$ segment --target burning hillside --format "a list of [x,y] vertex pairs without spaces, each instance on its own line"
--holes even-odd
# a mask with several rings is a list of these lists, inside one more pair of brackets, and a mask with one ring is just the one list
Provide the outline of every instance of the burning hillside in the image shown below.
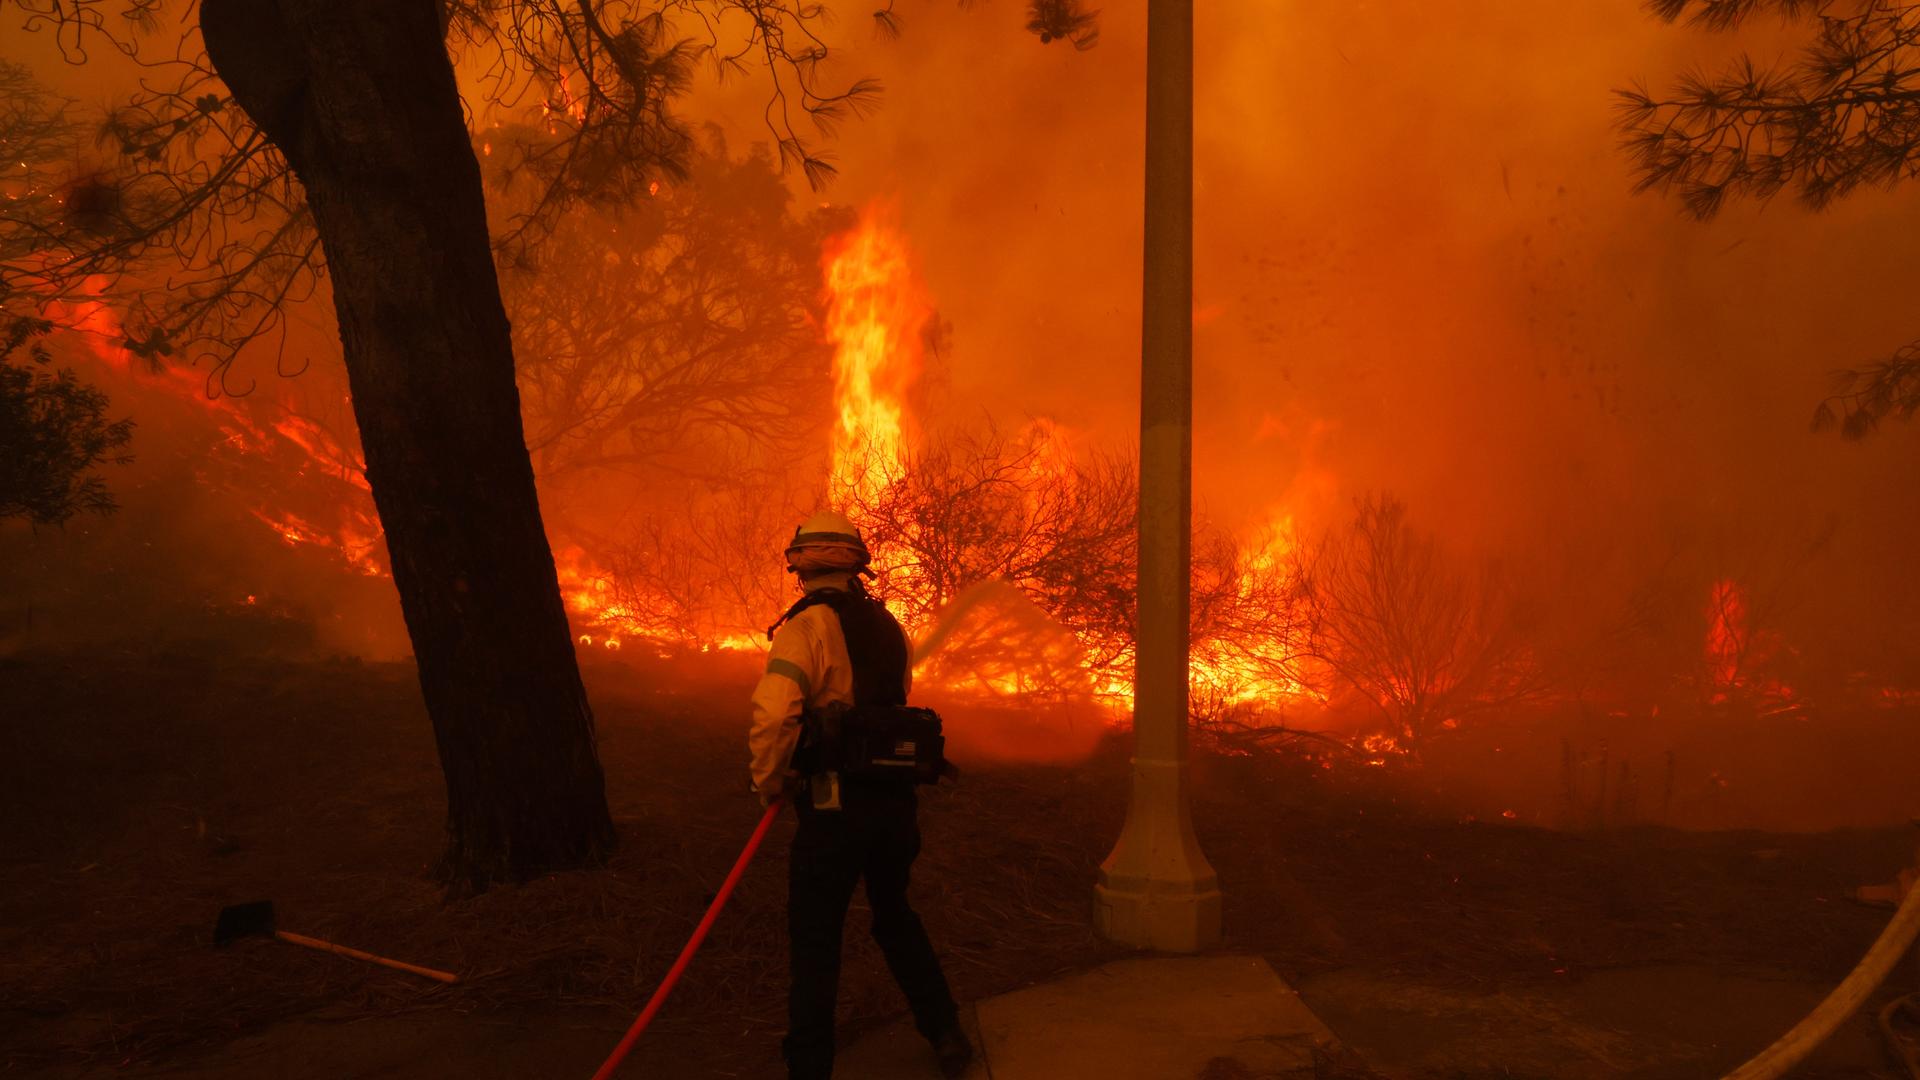
[[[0,1068],[289,1070],[333,1077],[437,1058],[451,1071],[740,1073],[770,1062],[785,957],[788,1073],[909,1074],[890,1035],[835,1037],[842,988],[866,1027],[907,999],[931,1069],[1089,1075],[1712,1075],[1787,1030],[1735,1077],[1857,1065],[1869,1026],[1920,1075],[1895,963],[1920,937],[1911,819],[1920,735],[1920,578],[1910,573],[1920,390],[1907,191],[1920,155],[1920,5],[1660,0],[1650,20],[1613,2],[1317,5],[1159,0],[1102,15],[1078,0],[878,6],[855,39],[834,4],[737,0],[0,0],[20,16],[0,55],[0,713],[0,880],[0,1021],[36,1030],[0,1050]],[[610,1052],[581,1037],[607,1009],[636,1016]],[[841,940],[862,879],[873,942]],[[330,1002],[366,1025],[291,1023]]]
[[[1795,458],[1680,359],[1706,339],[1681,300],[1648,308],[1635,261],[1659,249],[1688,266],[1732,243],[1709,276],[1736,292],[1763,275],[1738,237],[1702,238],[1573,173],[1590,133],[1559,98],[1532,104],[1543,142],[1482,177],[1391,116],[1364,124],[1358,103],[1300,120],[1333,152],[1325,176],[1283,169],[1270,116],[1202,110],[1196,320],[1200,373],[1191,670],[1195,719],[1232,746],[1334,730],[1357,762],[1403,761],[1474,727],[1526,716],[1549,732],[1571,715],[1812,723],[1907,708],[1920,681],[1914,594],[1897,537],[1912,516],[1884,492],[1898,448],[1844,462],[1824,443]],[[1057,101],[1048,140],[1027,139],[1028,118],[987,101],[991,122],[917,90],[960,62],[936,40],[975,41],[983,24],[942,12],[934,32],[861,56],[895,81],[906,129],[949,133],[969,155],[894,154],[886,139],[848,131],[849,177],[821,203],[803,201],[730,90],[701,97],[680,171],[619,173],[624,200],[550,214],[552,151],[597,122],[607,89],[577,66],[514,69],[538,94],[503,97],[467,63],[473,143],[488,189],[524,428],[572,637],[581,652],[623,660],[757,650],[790,592],[775,555],[795,521],[820,502],[844,507],[876,550],[874,584],[922,642],[923,685],[1014,711],[1056,701],[1127,717],[1134,644],[1133,259],[1128,230],[1136,180],[1101,163],[1138,134],[1115,126],[1134,87],[1140,28],[1110,18],[1070,100],[1049,96],[1059,54],[977,56],[1028,101]],[[34,569],[4,638],[85,640],[80,611],[117,605],[87,581],[95,564],[168,568],[171,587],[118,605],[121,626],[142,622],[142,604],[328,626],[319,647],[380,656],[405,650],[347,388],[323,304],[293,304],[283,335],[218,368],[152,352],[151,326],[116,309],[103,281],[54,300],[68,355],[140,420],[139,512],[84,525],[71,559],[49,538],[5,537]],[[1424,15],[1383,34],[1377,13],[1306,16],[1285,47],[1302,65],[1282,80],[1231,43],[1251,14],[1224,11],[1201,31],[1206,97],[1286,99],[1286,79],[1346,68],[1311,43],[1440,38]],[[1768,411],[1807,400],[1782,351],[1719,319],[1714,332],[1759,357]],[[1426,164],[1434,185],[1384,189],[1354,172],[1387,145]],[[1489,75],[1435,105],[1462,131],[1511,95]],[[56,158],[42,158],[9,195],[45,196]],[[1382,76],[1404,98],[1430,70],[1413,61]],[[1801,246],[1807,229],[1773,222],[1767,242]],[[1502,40],[1535,32],[1497,12]]]
[[[1124,448],[1041,417],[1007,428],[944,400],[943,321],[918,269],[912,242],[890,212],[875,209],[818,240],[805,326],[823,366],[782,391],[815,397],[804,436],[817,446],[780,468],[748,467],[710,488],[694,515],[642,502],[614,517],[584,503],[574,490],[582,477],[619,480],[565,440],[617,454],[583,426],[682,373],[684,366],[596,367],[583,355],[567,378],[606,377],[590,407],[556,394],[543,362],[523,376],[529,431],[556,431],[543,460],[562,589],[579,646],[601,652],[763,649],[759,628],[783,602],[776,553],[793,511],[817,498],[846,509],[873,543],[875,584],[921,642],[925,685],[1002,702],[1101,701],[1123,718],[1131,689],[1134,476]],[[1369,496],[1348,512],[1278,502],[1237,531],[1203,521],[1195,538],[1193,695],[1200,718],[1232,734],[1298,723],[1359,731],[1372,761],[1494,712],[1549,711],[1580,701],[1611,707],[1730,708],[1800,714],[1812,703],[1788,681],[1800,657],[1780,626],[1760,623],[1742,582],[1712,572],[1665,574],[1599,612],[1555,604],[1552,585],[1577,569],[1535,556],[1529,565],[1446,542],[1392,497]],[[326,413],[313,407],[333,394],[310,377],[239,397],[176,365],[148,375],[99,301],[73,301],[80,342],[106,384],[175,401],[202,421],[195,477],[231,499],[277,543],[326,554],[343,574],[384,576],[383,546],[341,399]],[[1898,672],[1863,672],[1830,684],[1828,702],[1839,707],[1903,699]],[[240,580],[223,599],[256,604],[265,590]]]

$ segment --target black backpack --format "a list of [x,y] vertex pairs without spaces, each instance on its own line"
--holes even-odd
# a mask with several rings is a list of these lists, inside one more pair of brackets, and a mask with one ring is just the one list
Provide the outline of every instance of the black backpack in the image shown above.
[[883,603],[860,592],[824,589],[809,594],[787,611],[781,622],[814,605],[830,605],[838,618],[852,666],[855,700],[851,706],[837,705],[803,712],[801,739],[793,757],[793,767],[804,776],[834,771],[846,779],[935,784],[946,770],[941,718],[933,710],[906,706],[906,675],[910,660],[904,632]]

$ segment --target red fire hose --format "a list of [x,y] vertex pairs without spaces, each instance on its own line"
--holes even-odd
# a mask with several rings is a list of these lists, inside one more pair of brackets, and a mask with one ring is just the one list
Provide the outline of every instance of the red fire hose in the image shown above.
[[592,1080],[609,1080],[658,1012],[704,940],[764,839],[782,806],[777,799],[767,809],[705,914],[662,981],[635,1021],[594,1076]]

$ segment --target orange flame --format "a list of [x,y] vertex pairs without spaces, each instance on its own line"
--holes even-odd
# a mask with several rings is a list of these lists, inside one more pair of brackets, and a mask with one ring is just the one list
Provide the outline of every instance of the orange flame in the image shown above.
[[1705,644],[1708,702],[1719,706],[1743,698],[1757,706],[1764,716],[1803,711],[1805,703],[1799,700],[1794,688],[1777,675],[1776,662],[1794,652],[1775,631],[1755,629],[1745,589],[1731,579],[1720,579],[1712,585],[1706,614],[1708,625]]
[[920,374],[923,333],[931,314],[915,283],[904,237],[870,212],[858,226],[831,244],[823,262],[830,301],[826,321],[827,338],[835,347],[833,366],[837,418],[833,432],[830,490],[833,501],[854,507],[871,503],[900,475],[906,450],[906,391]]
[[[1281,674],[1294,666],[1290,659],[1301,643],[1263,634],[1255,639],[1236,641],[1231,651],[1199,645],[1190,658],[1190,680],[1197,686],[1204,686],[1234,705],[1289,702],[1315,693],[1291,675]],[[1246,558],[1242,576],[1235,589],[1242,604],[1272,602],[1276,597],[1260,595],[1261,585],[1291,573],[1289,564],[1298,543],[1293,515],[1285,509],[1276,509],[1252,536],[1250,555]]]
[[[833,348],[835,407],[829,482],[830,499],[859,524],[862,510],[872,506],[903,476],[914,433],[908,392],[920,375],[932,308],[914,274],[907,240],[878,213],[868,212],[854,229],[830,242],[823,262],[828,301],[826,335]],[[1239,642],[1233,650],[1197,651],[1192,661],[1194,681],[1232,704],[1295,697],[1307,691],[1291,678],[1279,676],[1294,642]],[[1031,433],[1036,451],[1024,465],[1036,482],[1027,491],[1053,491],[1074,482],[1073,451],[1054,423],[1040,418]],[[1283,573],[1296,543],[1292,516],[1281,510],[1259,535],[1241,589],[1251,590]],[[1132,700],[1131,678],[1124,662],[1115,665],[1092,691],[1122,712]],[[1002,695],[1024,692],[1023,672],[1010,669],[984,675],[977,664],[967,669],[971,684]],[[895,589],[916,587],[911,574],[890,573],[889,551],[875,551],[875,566]],[[954,597],[919,596],[912,607],[928,612]],[[1260,602],[1250,590],[1241,600]],[[929,627],[908,626],[918,636]]]
[[1712,585],[1707,614],[1706,656],[1713,702],[1723,702],[1745,683],[1743,668],[1749,646],[1748,612],[1744,591],[1731,579],[1720,579]]

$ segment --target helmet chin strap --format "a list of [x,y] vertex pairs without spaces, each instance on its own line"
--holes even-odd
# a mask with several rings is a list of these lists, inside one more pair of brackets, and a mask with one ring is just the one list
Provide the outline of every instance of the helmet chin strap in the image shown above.
[[875,578],[874,572],[865,567],[857,569],[843,569],[817,570],[804,574],[795,573],[803,588],[811,588],[823,579],[843,579],[852,590],[865,592],[861,578]]
[[869,567],[870,560],[864,550],[858,552],[837,548],[800,548],[787,551],[786,569],[800,576],[803,580],[824,574],[871,575]]

